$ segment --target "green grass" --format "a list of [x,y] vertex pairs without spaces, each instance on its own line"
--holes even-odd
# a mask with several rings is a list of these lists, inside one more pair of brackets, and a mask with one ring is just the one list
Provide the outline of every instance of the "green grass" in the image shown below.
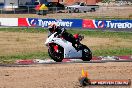
[[46,52],[35,52],[33,53],[28,53],[16,55],[6,56],[0,56],[0,63],[12,63],[16,60],[21,59],[25,60],[28,59],[43,59],[48,58],[48,53]]
[[107,55],[111,56],[115,56],[126,55],[132,55],[132,49],[128,48],[119,48],[117,49],[101,49],[93,51],[93,55],[96,56],[109,56]]
[[[68,30],[68,32],[73,34],[78,33],[86,36],[97,37],[107,37],[107,38],[111,37],[109,38],[113,37],[124,38],[128,38],[132,39],[132,32],[115,32],[105,31],[101,31],[99,28],[97,32],[97,30],[93,30],[81,29],[83,30],[75,29],[77,30],[73,29],[72,30]],[[0,28],[0,31],[13,32],[18,32],[33,33],[48,33],[48,30],[43,28]]]
[[[0,63],[14,63],[16,60],[21,59],[25,60],[28,59],[42,59],[51,58],[49,57],[47,52],[37,52],[35,53],[31,53],[18,55],[8,56],[0,56]],[[128,55],[132,55],[132,49],[126,48],[120,48],[118,49],[101,49],[93,51],[92,50],[93,56],[117,56]]]
[[[95,31],[83,30],[69,30],[67,31],[73,34],[75,33],[79,33],[86,36],[95,37],[99,37],[112,38],[110,37],[115,38],[130,39],[132,40],[132,32],[113,32],[105,31],[105,32],[98,30],[100,31],[97,31],[93,30]],[[22,54],[17,55],[5,56],[0,56],[0,63],[12,63],[16,60],[21,59],[43,59],[48,58],[48,56],[47,52],[33,52],[29,53],[31,52]],[[126,55],[132,55],[132,48],[122,48],[118,47],[114,49],[113,48],[105,49],[100,49],[94,50],[92,51],[94,56],[108,56],[106,55],[112,56],[117,55],[115,56]],[[48,31],[42,28],[0,28],[0,31],[11,32],[17,32],[32,33],[47,33]]]
[[48,31],[42,28],[32,28],[24,27],[22,28],[0,28],[0,31],[11,32],[19,32],[32,33],[44,33]]
[[131,38],[132,40],[132,32],[113,32],[105,31],[97,30],[99,31],[96,30],[92,31],[84,30],[86,29],[82,30],[76,30],[78,31],[73,30],[69,30],[69,32],[73,34],[78,33],[82,34],[86,36],[97,37],[105,37],[109,38],[113,37],[116,38],[114,37],[123,38]]

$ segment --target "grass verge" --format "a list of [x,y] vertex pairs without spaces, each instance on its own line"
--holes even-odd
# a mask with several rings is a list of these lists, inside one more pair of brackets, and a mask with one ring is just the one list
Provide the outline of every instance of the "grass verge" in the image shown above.
[[[44,59],[49,58],[48,53],[46,52],[37,52],[35,53],[21,54],[20,55],[6,56],[0,56],[0,63],[6,63],[6,64],[10,63],[10,64],[15,62],[15,60],[22,59],[24,60],[29,59]],[[132,49],[126,48],[122,48],[118,49],[101,49],[92,51],[94,57],[95,56],[117,56],[128,55],[132,55]]]
[[43,59],[48,58],[48,56],[47,52],[33,52],[35,53],[30,53],[20,54],[7,56],[0,56],[0,63],[14,63],[15,60],[22,59],[24,60],[29,59]]
[[[128,33],[130,32],[113,32],[105,31],[105,32],[98,30],[100,31],[97,31],[93,30],[95,31],[83,30],[69,30],[67,31],[73,34],[78,33],[79,33],[83,35],[92,37],[111,38],[116,38],[127,39],[132,40],[132,32]],[[43,52],[41,51],[39,52],[31,52],[20,54],[14,55],[4,56],[0,56],[0,63],[12,63],[16,60],[21,59],[43,59],[48,58],[48,56],[47,52]],[[93,52],[93,56],[108,56],[106,55],[113,56],[128,55],[132,55],[132,48],[131,48],[127,47],[129,48],[121,47],[123,48],[119,47],[114,48],[116,49],[111,48],[107,49],[105,47],[105,50],[102,46],[102,48],[91,51]],[[42,28],[0,28],[0,31],[9,32],[17,32],[32,33],[47,33],[47,30],[46,30]]]
[[[78,33],[86,36],[97,37],[107,37],[107,38],[111,37],[126,38],[132,38],[132,32],[115,32],[105,31],[105,32],[100,30],[96,31],[98,30],[89,30],[81,29],[83,30],[75,29],[77,30],[73,29],[72,30],[68,30],[68,32],[74,34]],[[32,33],[48,33],[48,30],[43,28],[0,28],[0,31],[11,32],[17,32]]]
[[132,55],[132,49],[128,48],[119,48],[117,49],[101,49],[93,51],[93,55],[98,56],[109,56],[107,55],[112,56],[117,56],[128,55]]

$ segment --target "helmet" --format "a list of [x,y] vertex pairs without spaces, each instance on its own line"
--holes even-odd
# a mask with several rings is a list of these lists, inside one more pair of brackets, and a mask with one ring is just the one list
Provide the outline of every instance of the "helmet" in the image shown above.
[[48,28],[50,32],[54,32],[56,30],[57,26],[55,23],[52,23],[48,25]]

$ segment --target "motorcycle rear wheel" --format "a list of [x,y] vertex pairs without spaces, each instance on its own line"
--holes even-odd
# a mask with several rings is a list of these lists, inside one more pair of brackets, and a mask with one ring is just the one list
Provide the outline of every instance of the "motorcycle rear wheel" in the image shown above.
[[62,61],[64,57],[63,53],[63,49],[59,46],[59,50],[58,51],[60,52],[55,52],[52,46],[50,46],[48,50],[48,53],[51,58],[52,59],[57,62],[62,62]]

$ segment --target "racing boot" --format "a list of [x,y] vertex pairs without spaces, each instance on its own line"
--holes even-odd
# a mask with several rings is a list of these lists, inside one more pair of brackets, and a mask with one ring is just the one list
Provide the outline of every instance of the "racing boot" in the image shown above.
[[79,42],[79,44],[77,43],[73,46],[77,51],[78,52],[80,50],[82,50],[82,46]]
[[77,53],[79,51],[78,46],[77,44],[73,44],[72,42],[72,46],[77,50]]

